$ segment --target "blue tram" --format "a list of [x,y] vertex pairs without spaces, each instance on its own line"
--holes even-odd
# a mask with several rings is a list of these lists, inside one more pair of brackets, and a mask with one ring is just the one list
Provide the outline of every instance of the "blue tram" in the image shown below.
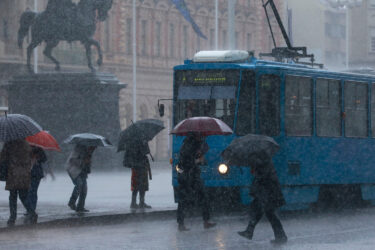
[[[197,116],[209,116],[221,119],[233,129],[234,134],[229,136],[210,136],[206,139],[210,149],[206,156],[207,163],[202,168],[202,177],[206,187],[213,189],[228,189],[244,204],[249,204],[251,200],[248,189],[252,178],[248,166],[226,166],[219,155],[234,138],[250,133],[272,136],[280,145],[280,150],[273,159],[287,204],[283,209],[302,209],[317,201],[322,189],[329,187],[341,187],[356,186],[363,200],[375,201],[375,76],[360,74],[328,71],[294,63],[286,63],[258,60],[246,51],[201,51],[196,54],[193,59],[174,67],[173,114],[173,125],[188,117]],[[173,186],[177,187],[177,178],[176,165],[178,161],[178,153],[184,137],[173,136],[173,153],[172,157],[173,173]]]

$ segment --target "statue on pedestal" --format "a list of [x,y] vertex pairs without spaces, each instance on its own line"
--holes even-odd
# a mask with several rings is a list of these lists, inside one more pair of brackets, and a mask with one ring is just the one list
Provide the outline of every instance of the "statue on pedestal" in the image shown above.
[[97,49],[99,58],[96,63],[100,66],[102,63],[102,54],[99,42],[93,39],[96,28],[96,24],[97,20],[101,21],[105,21],[112,6],[113,0],[82,0],[77,4],[73,3],[72,0],[49,0],[47,6],[46,10],[40,13],[36,13],[31,11],[25,11],[20,18],[20,27],[18,31],[18,44],[21,49],[24,38],[28,33],[31,27],[31,41],[27,49],[27,66],[29,71],[33,73],[30,62],[30,60],[33,49],[43,42],[46,42],[46,46],[43,52],[45,56],[51,59],[56,64],[55,69],[60,71],[60,65],[56,58],[52,57],[52,49],[56,47],[60,41],[79,41],[85,46],[88,65],[92,72],[96,71],[91,62],[91,46],[94,45]]

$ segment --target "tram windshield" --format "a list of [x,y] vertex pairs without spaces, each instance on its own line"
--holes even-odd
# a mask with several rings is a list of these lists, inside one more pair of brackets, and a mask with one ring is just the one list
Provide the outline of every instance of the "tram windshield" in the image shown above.
[[222,120],[229,126],[233,128],[236,99],[237,88],[239,81],[239,70],[200,70],[198,71],[177,71],[175,75],[175,93],[174,93],[176,102],[175,111],[175,124],[186,118],[198,116],[205,116],[214,117]]

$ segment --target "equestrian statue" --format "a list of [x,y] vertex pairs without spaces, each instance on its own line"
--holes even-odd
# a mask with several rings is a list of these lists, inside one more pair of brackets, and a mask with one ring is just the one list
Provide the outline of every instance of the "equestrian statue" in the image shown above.
[[23,42],[31,27],[31,41],[27,48],[27,66],[30,73],[34,73],[31,67],[30,60],[33,49],[45,41],[46,46],[43,52],[45,56],[51,59],[55,64],[55,70],[60,71],[60,63],[52,55],[52,49],[56,47],[60,41],[65,41],[70,42],[75,41],[79,41],[85,46],[88,65],[92,72],[96,72],[91,61],[91,46],[93,45],[97,48],[98,54],[97,64],[100,66],[103,60],[101,48],[99,42],[93,39],[95,33],[97,20],[101,21],[105,21],[112,6],[113,0],[82,0],[77,4],[73,3],[72,0],[49,0],[47,6],[46,10],[40,13],[36,13],[31,11],[25,11],[20,18],[20,27],[18,31],[18,44],[21,49]]

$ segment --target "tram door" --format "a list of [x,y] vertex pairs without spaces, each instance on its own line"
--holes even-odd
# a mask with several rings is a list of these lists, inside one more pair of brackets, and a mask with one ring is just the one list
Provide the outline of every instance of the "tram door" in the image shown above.
[[276,75],[263,75],[259,77],[258,92],[258,129],[259,133],[264,135],[271,136],[278,136],[280,132],[280,77]]

